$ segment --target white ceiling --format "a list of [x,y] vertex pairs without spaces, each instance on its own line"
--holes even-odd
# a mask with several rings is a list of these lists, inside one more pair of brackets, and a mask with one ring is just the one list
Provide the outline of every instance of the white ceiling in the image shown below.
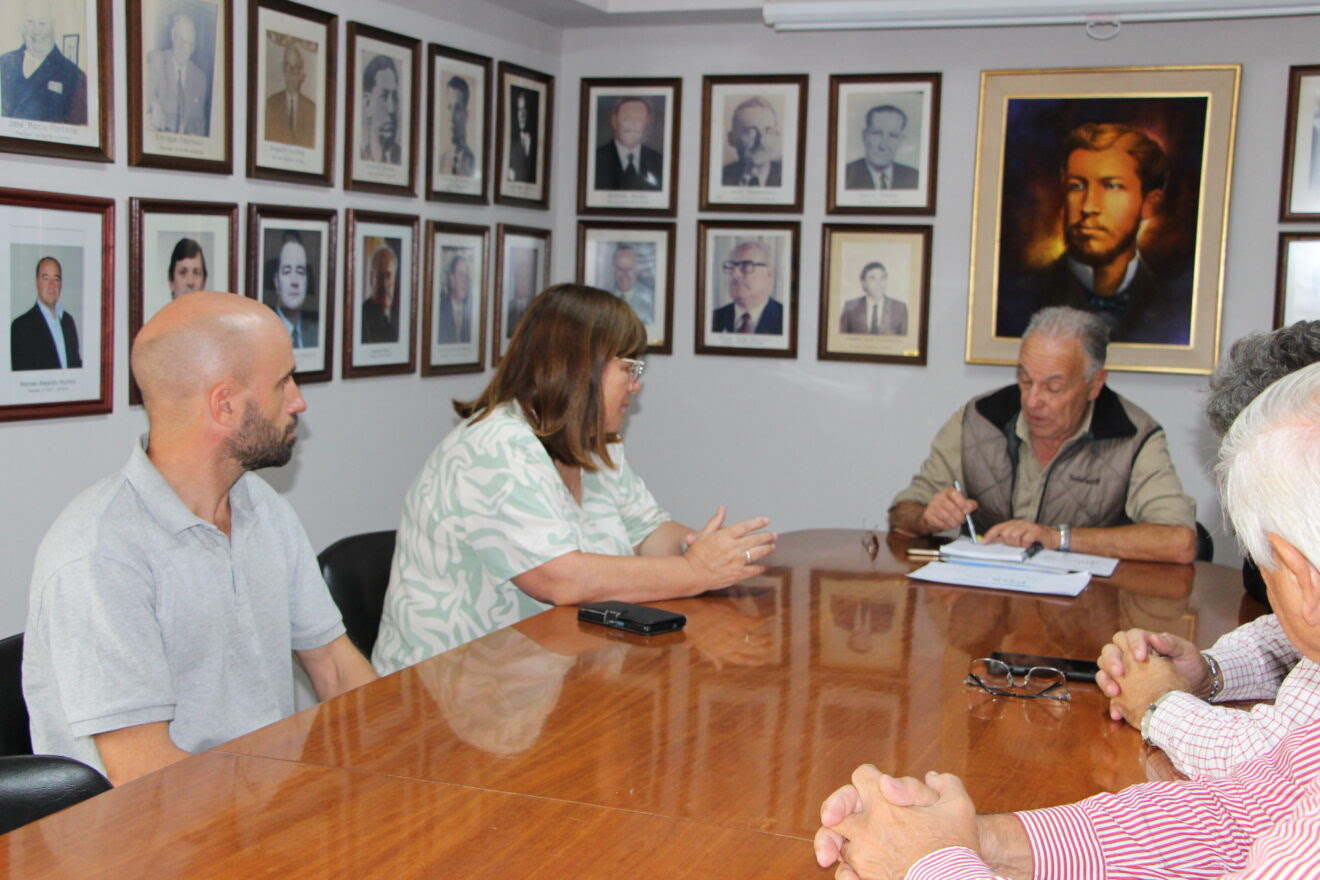
[[762,0],[486,0],[493,4],[557,27],[586,27],[616,24],[629,25],[740,22],[762,23]]

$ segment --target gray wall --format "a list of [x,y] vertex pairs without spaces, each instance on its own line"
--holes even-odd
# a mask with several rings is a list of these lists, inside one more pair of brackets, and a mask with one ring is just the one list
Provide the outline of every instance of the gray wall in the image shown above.
[[[759,25],[630,29],[576,29],[561,33],[473,0],[445,3],[444,20],[370,0],[318,2],[341,16],[516,62],[558,76],[552,212],[465,207],[228,177],[126,168],[125,22],[115,6],[116,163],[106,166],[0,154],[5,185],[110,195],[116,199],[115,410],[110,416],[0,423],[0,481],[6,501],[0,552],[9,562],[0,593],[0,634],[23,628],[32,555],[46,527],[75,492],[120,466],[146,419],[127,403],[128,198],[134,196],[364,208],[472,223],[506,222],[553,228],[554,279],[572,278],[575,260],[578,78],[588,76],[684,76],[682,170],[676,259],[675,355],[654,357],[627,431],[631,461],[678,518],[695,524],[724,502],[736,518],[766,513],[780,530],[881,522],[889,499],[919,463],[933,430],[966,396],[1012,380],[1011,369],[963,364],[972,178],[980,70],[986,69],[1234,62],[1244,64],[1227,259],[1223,340],[1268,326],[1271,318],[1287,66],[1315,62],[1315,18],[1259,22],[1131,26],[1106,44],[1092,41],[1078,28],[968,30],[777,36]],[[829,73],[942,71],[943,75],[939,189],[934,239],[929,367],[819,362],[814,356]],[[693,289],[701,74],[803,72],[811,74],[801,261],[799,357],[793,361],[693,355]],[[402,495],[428,450],[453,422],[449,399],[474,394],[489,375],[454,378],[386,377],[309,385],[304,390],[310,409],[293,465],[267,476],[297,507],[317,548],[345,534],[395,525]],[[1203,520],[1216,534],[1220,560],[1232,560],[1206,469],[1214,444],[1197,411],[1204,377],[1121,374],[1111,384],[1163,419],[1177,464]],[[237,8],[236,59],[246,58],[246,12]],[[234,83],[236,117],[246,118],[242,60]],[[236,167],[242,168],[245,130],[235,142]]]

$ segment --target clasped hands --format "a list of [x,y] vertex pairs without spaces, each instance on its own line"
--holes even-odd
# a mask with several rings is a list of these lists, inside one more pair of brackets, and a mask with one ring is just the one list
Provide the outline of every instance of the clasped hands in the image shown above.
[[[926,506],[921,519],[922,528],[928,533],[941,532],[960,527],[968,515],[978,509],[978,502],[968,498],[955,488],[949,487],[936,494]],[[1060,545],[1060,534],[1056,528],[1023,520],[1015,519],[1001,522],[991,527],[981,537],[982,543],[1002,543],[1013,546],[1028,547],[1038,542],[1047,549],[1057,550]]]
[[1177,690],[1197,695],[1205,693],[1208,689],[1210,670],[1199,650],[1189,641],[1168,633],[1154,633],[1135,628],[1116,633],[1111,642],[1102,649],[1098,662],[1097,685],[1110,700],[1110,716],[1115,720],[1125,720],[1134,727],[1139,727],[1146,708],[1165,693]]
[[902,878],[916,861],[934,851],[950,847],[965,847],[975,851],[980,845],[975,807],[957,776],[928,772],[924,782],[913,778],[896,778],[882,773],[872,764],[863,764],[854,771],[850,782],[826,798],[821,807],[821,827],[813,838],[817,862],[824,868],[838,863],[835,880],[860,880]]

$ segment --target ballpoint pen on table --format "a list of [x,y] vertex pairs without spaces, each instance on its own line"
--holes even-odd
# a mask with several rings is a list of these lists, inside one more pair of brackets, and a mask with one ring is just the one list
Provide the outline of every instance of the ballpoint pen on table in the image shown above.
[[[970,513],[965,515],[966,524],[971,538],[974,543],[980,543],[980,537],[977,535]],[[954,489],[965,496],[965,494],[962,487],[960,481],[954,480]]]

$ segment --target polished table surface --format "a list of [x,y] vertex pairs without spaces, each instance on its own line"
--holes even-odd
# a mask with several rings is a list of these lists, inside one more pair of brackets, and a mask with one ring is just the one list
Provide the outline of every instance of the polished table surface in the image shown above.
[[553,609],[0,838],[0,866],[27,876],[319,875],[332,874],[559,876],[777,877],[816,873],[807,839],[815,832],[820,801],[863,760],[911,776],[933,769],[960,774],[982,812],[1047,806],[1115,789],[1165,772],[1134,731],[1107,718],[1105,701],[1093,686],[1072,684],[1073,701],[995,699],[963,684],[969,661],[995,649],[1090,659],[1116,629],[1139,626],[1182,634],[1203,646],[1264,609],[1244,596],[1238,572],[1222,566],[1123,563],[1111,579],[1095,579],[1079,597],[1066,600],[909,581],[905,539],[882,535],[869,550],[859,530],[811,530],[782,535],[769,572],[718,594],[660,604],[688,615],[685,631],[647,639],[576,622],[574,608]]

